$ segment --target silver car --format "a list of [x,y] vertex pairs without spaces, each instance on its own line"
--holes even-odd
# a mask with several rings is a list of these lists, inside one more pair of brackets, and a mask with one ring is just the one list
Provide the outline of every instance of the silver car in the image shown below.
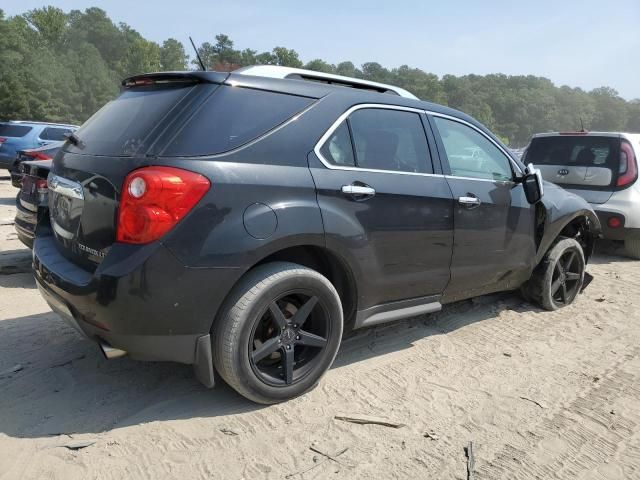
[[632,258],[640,259],[640,182],[638,178],[638,155],[640,155],[640,134],[580,131],[576,132],[542,133],[534,135],[523,157],[525,164],[532,163],[540,169],[545,180],[555,183],[587,200],[593,207],[601,222],[604,237],[613,240],[623,240],[628,253]]

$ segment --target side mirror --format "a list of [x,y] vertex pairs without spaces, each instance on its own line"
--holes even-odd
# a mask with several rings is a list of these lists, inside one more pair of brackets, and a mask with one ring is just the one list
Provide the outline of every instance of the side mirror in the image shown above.
[[544,194],[543,180],[540,170],[535,168],[533,164],[530,163],[527,167],[522,182],[526,198],[530,204],[534,204],[540,200]]

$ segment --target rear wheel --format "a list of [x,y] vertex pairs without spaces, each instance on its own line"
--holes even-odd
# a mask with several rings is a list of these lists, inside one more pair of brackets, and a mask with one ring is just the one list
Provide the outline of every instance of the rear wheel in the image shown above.
[[572,303],[580,292],[584,281],[585,265],[584,254],[581,245],[573,238],[564,238],[554,245],[534,272],[530,280],[524,288],[529,298],[534,300],[547,310],[556,310]]
[[242,395],[256,402],[267,404],[280,402],[301,395],[314,387],[333,362],[341,340],[343,320],[340,298],[332,284],[323,276],[314,270],[292,263],[277,262],[260,266],[250,272],[232,292],[213,331],[214,366],[225,381]]
[[625,249],[629,257],[636,259],[640,259],[640,236],[633,236],[625,239]]

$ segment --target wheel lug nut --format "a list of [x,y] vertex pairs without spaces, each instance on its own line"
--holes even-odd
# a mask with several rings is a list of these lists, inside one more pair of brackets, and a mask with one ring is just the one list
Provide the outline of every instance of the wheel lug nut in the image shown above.
[[290,344],[289,346],[288,344],[286,348],[288,349],[286,350],[288,350],[292,349],[291,348]]
[[296,340],[300,340],[300,336],[298,336],[300,335],[296,336]]

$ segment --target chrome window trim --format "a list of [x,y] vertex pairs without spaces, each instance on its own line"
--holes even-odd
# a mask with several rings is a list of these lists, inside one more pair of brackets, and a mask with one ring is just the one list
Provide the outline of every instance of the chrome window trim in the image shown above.
[[[367,109],[371,108],[404,111],[412,113],[425,114],[424,110],[415,108],[381,104],[372,104],[367,103],[352,106],[342,114],[338,118],[323,135],[316,144],[313,150],[316,155],[327,168],[333,170],[356,171],[379,173],[388,173],[406,175],[433,177],[443,177],[443,174],[415,172],[409,172],[393,170],[360,168],[356,166],[351,167],[335,165],[326,159],[321,152],[321,148],[345,119],[354,112],[361,109]],[[427,138],[425,133],[425,142],[427,142]]]
[[447,175],[432,173],[410,172],[391,170],[362,168],[355,166],[352,167],[336,165],[327,160],[321,153],[321,148],[345,119],[354,112],[358,110],[372,108],[404,111],[412,113],[431,115],[440,117],[461,123],[471,128],[479,133],[493,144],[502,152],[517,171],[522,174],[523,172],[510,156],[503,148],[481,130],[472,124],[462,119],[452,116],[427,110],[400,106],[383,104],[367,103],[352,106],[343,113],[338,118],[321,137],[314,147],[313,151],[324,166],[332,170],[355,171],[360,171],[378,173],[388,173],[406,175],[433,177],[441,177],[474,180],[489,182],[514,183],[513,181],[506,181]]
[[472,180],[484,182],[488,182],[496,184],[506,185],[511,184],[515,184],[515,182],[511,180],[498,180],[482,178],[471,177],[452,175],[443,175],[447,179],[451,179]]
[[460,118],[445,114],[439,113],[440,112],[425,111],[426,114],[443,118],[463,124],[471,128],[480,134],[488,140],[502,152],[510,163],[516,170],[517,173],[523,173],[519,166],[514,161],[511,157],[503,148],[484,132],[480,129],[474,125]]

